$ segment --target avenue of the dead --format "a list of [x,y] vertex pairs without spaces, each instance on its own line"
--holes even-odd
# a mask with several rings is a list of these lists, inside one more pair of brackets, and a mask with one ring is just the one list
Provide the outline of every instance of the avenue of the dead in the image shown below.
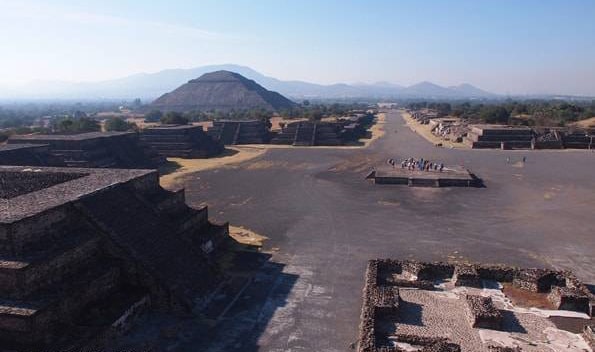
[[[595,244],[592,240],[595,177],[595,153],[588,151],[519,151],[446,149],[434,147],[406,126],[398,111],[389,111],[383,127],[386,134],[366,149],[270,149],[261,157],[239,164],[189,175],[184,178],[188,202],[207,202],[214,218],[243,226],[267,237],[263,250],[272,252],[272,261],[281,264],[284,269],[266,285],[254,284],[261,287],[240,299],[256,301],[244,310],[230,310],[209,351],[249,350],[278,351],[344,351],[356,344],[362,293],[363,274],[368,260],[374,258],[414,258],[419,260],[468,261],[571,270],[584,282],[595,283]],[[423,157],[469,168],[483,179],[484,188],[416,188],[391,185],[376,185],[363,179],[372,166],[383,164],[387,158],[405,159],[411,156]]]

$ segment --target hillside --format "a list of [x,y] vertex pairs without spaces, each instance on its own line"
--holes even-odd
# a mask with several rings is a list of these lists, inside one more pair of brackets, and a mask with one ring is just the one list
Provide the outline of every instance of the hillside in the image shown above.
[[151,104],[151,108],[167,111],[178,111],[182,112],[196,110],[204,111],[217,110],[223,111],[238,110],[261,109],[276,111],[290,108],[295,104],[280,94],[266,89],[254,81],[248,79],[237,73],[223,70],[204,74],[199,78],[191,80],[169,93],[164,94]]
[[18,87],[10,89],[0,87],[0,99],[83,99],[87,100],[102,99],[129,99],[140,98],[144,100],[152,100],[166,92],[173,90],[188,81],[207,73],[222,70],[235,72],[247,78],[255,81],[267,89],[278,92],[285,96],[297,99],[332,99],[355,98],[428,98],[433,97],[466,98],[477,97],[494,98],[498,95],[483,91],[469,85],[446,87],[431,85],[431,92],[424,89],[428,84],[415,85],[406,87],[386,82],[379,82],[372,84],[340,84],[324,85],[301,81],[284,81],[265,75],[245,66],[228,64],[204,66],[187,69],[169,69],[153,73],[140,73],[118,79],[95,82],[87,82],[75,83],[71,82],[37,81]]

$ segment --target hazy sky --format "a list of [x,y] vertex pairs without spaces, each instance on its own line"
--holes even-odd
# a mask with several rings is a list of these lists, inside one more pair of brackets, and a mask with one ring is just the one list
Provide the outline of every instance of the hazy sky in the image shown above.
[[353,1],[295,0],[130,1],[118,0],[84,1],[48,0],[44,1],[0,0],[0,85],[10,85],[38,79],[72,81],[107,80],[141,72],[153,72],[169,68],[187,68],[210,64],[234,63],[248,66],[267,75],[282,79],[295,79],[321,83],[389,81],[404,85],[426,80],[445,85],[467,82],[497,93],[554,93],[595,95],[595,0],[469,0]]

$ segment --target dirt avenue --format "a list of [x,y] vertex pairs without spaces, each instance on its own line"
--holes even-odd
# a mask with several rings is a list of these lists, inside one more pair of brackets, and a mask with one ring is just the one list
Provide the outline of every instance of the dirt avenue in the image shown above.
[[[238,300],[236,305],[223,317],[216,336],[210,336],[211,344],[207,351],[349,351],[357,339],[363,279],[367,261],[374,258],[413,258],[420,260],[465,261],[570,269],[585,283],[595,283],[595,242],[593,238],[595,199],[595,153],[587,151],[515,151],[448,149],[435,147],[410,129],[396,110],[390,110],[384,122],[384,135],[367,148],[353,149],[329,148],[320,149],[288,148],[270,149],[260,156],[237,164],[185,175],[183,179],[189,204],[207,200],[212,218],[247,228],[267,238],[263,248],[282,269],[263,272]],[[419,156],[469,168],[482,178],[485,188],[416,188],[374,184],[363,179],[372,166],[384,163],[388,157],[404,159],[411,156]],[[196,351],[197,340],[182,347]]]

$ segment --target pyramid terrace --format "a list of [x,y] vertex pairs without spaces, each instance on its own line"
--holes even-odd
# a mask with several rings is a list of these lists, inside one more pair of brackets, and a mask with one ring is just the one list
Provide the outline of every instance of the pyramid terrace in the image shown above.
[[[97,336],[110,336],[127,330],[138,313],[148,310],[168,311],[177,314],[191,314],[205,309],[222,276],[209,260],[228,233],[227,225],[209,223],[207,207],[195,209],[186,205],[183,190],[171,192],[159,187],[157,171],[148,170],[94,169],[2,166],[0,172],[0,343],[3,348],[21,349],[83,346]],[[92,307],[103,307],[100,311]]]
[[153,150],[142,145],[139,140],[138,134],[133,132],[90,132],[85,133],[66,135],[45,135],[37,134],[18,136],[13,136],[8,140],[8,144],[28,144],[47,145],[49,149],[49,155],[48,166],[86,167],[103,168],[152,168],[157,166],[163,159]]

